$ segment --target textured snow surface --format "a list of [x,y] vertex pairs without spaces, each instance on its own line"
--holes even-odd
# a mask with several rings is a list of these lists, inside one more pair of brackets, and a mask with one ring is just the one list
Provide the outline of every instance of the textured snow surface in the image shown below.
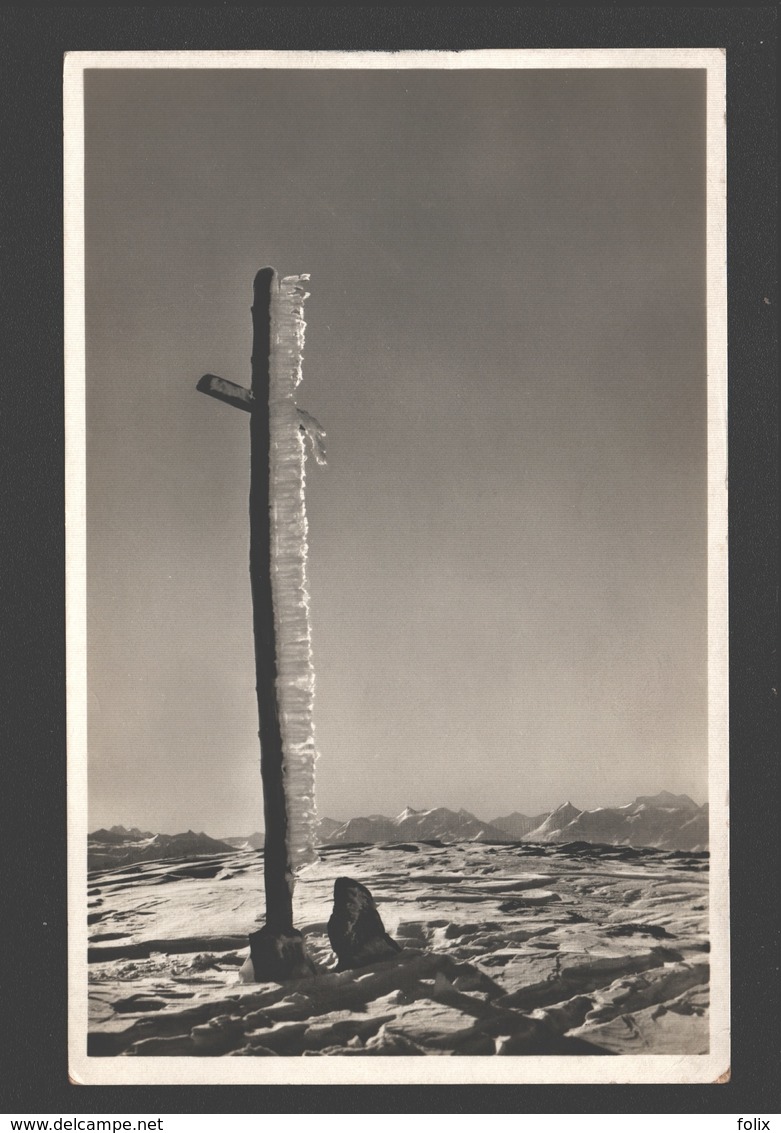
[[[490,846],[472,842],[441,846],[418,844],[331,847],[321,851],[323,860],[301,874],[296,889],[296,920],[319,975],[285,985],[240,983],[239,971],[248,953],[247,935],[263,922],[262,852],[247,850],[184,861],[147,862],[91,874],[89,896],[89,1050],[92,1055],[299,1056],[596,1054],[700,1054],[708,1052],[708,856],[623,848],[512,845]],[[363,969],[337,973],[327,934],[334,879],[345,874],[369,885],[387,929],[404,948],[397,958]]]

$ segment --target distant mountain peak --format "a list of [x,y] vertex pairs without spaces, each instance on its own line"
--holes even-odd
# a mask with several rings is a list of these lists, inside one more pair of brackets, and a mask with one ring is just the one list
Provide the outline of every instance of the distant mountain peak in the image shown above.
[[353,818],[335,830],[327,831],[321,840],[330,844],[358,842],[392,842],[436,839],[448,842],[478,840],[504,842],[512,840],[505,832],[479,819],[464,809],[456,812],[446,807],[418,810],[408,806],[393,820],[380,815],[372,815]]
[[701,808],[688,795],[682,794],[676,795],[666,790],[662,790],[658,794],[651,796],[638,796],[635,800],[635,806],[648,806],[696,811]]
[[576,807],[568,800],[555,809],[552,813],[553,814],[560,818],[570,814],[573,818],[582,813],[583,813],[580,809]]
[[143,831],[136,827],[128,829],[121,825],[115,825],[108,829],[102,828],[91,833],[87,836],[95,842],[110,844],[134,843],[149,840],[153,836],[151,832]]
[[550,814],[541,824],[524,836],[525,841],[548,843],[584,842],[589,843],[653,847],[668,850],[700,850],[707,849],[709,835],[706,809],[697,806],[687,795],[678,796],[665,791],[653,796],[639,796],[634,803],[621,807],[598,807],[579,812],[569,801]]
[[548,816],[548,811],[531,817],[516,811],[508,815],[495,818],[491,820],[490,825],[502,831],[515,840],[519,840],[540,826]]
[[105,868],[158,859],[177,858],[188,858],[232,852],[234,848],[230,844],[211,838],[205,834],[196,834],[191,830],[184,833],[170,835],[158,833],[141,840],[101,831],[89,835],[88,846],[88,869]]

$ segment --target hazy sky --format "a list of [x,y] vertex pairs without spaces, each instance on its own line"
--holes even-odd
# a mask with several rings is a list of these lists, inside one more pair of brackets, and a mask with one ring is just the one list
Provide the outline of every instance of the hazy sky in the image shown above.
[[195,392],[195,381],[206,371],[249,385],[252,277],[262,265],[312,276],[301,403],[327,430],[329,468],[307,468],[319,813],[337,818],[438,805],[464,807],[487,819],[516,810],[534,814],[570,799],[579,807],[618,804],[663,788],[706,799],[706,470],[704,71],[153,71],[125,70],[86,74],[86,159],[90,827],[123,822],[172,832],[194,826],[216,836],[247,833],[262,825],[248,561],[248,422],[245,415]]

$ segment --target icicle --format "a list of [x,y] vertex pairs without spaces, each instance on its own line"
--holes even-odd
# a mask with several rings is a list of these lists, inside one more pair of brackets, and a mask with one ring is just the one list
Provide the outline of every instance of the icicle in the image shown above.
[[313,720],[314,680],[311,648],[308,588],[306,574],[308,528],[305,507],[305,435],[309,437],[317,461],[324,464],[323,429],[295,405],[294,392],[301,381],[305,327],[302,307],[308,295],[303,286],[309,275],[275,278],[272,284],[269,418],[270,431],[271,571],[277,650],[277,689],[284,758],[284,779],[287,804],[289,861],[294,871],[316,860],[314,777],[316,754]]

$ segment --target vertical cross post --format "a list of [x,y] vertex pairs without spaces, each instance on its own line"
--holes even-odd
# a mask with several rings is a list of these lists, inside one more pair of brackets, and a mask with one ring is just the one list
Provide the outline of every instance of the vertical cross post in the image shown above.
[[284,789],[283,748],[276,688],[277,656],[271,574],[271,549],[270,446],[269,402],[271,338],[271,291],[275,275],[272,268],[263,268],[255,276],[252,313],[253,327],[250,432],[250,576],[252,593],[257,695],[265,827],[264,872],[267,929],[276,932],[287,932],[293,929],[292,898],[292,879],[287,846],[287,803]]
[[273,344],[272,308],[275,288],[279,287],[275,270],[263,267],[255,276],[252,312],[253,331],[251,391],[212,375],[205,375],[197,384],[198,390],[248,412],[250,419],[250,578],[252,598],[257,697],[265,825],[264,868],[266,922],[262,929],[250,935],[251,958],[256,980],[284,980],[309,975],[315,970],[305,953],[302,935],[293,928],[293,877],[288,840],[288,812],[284,773],[284,754],[277,687],[277,647],[272,579],[273,500],[271,496],[270,467],[271,441],[269,401]]

